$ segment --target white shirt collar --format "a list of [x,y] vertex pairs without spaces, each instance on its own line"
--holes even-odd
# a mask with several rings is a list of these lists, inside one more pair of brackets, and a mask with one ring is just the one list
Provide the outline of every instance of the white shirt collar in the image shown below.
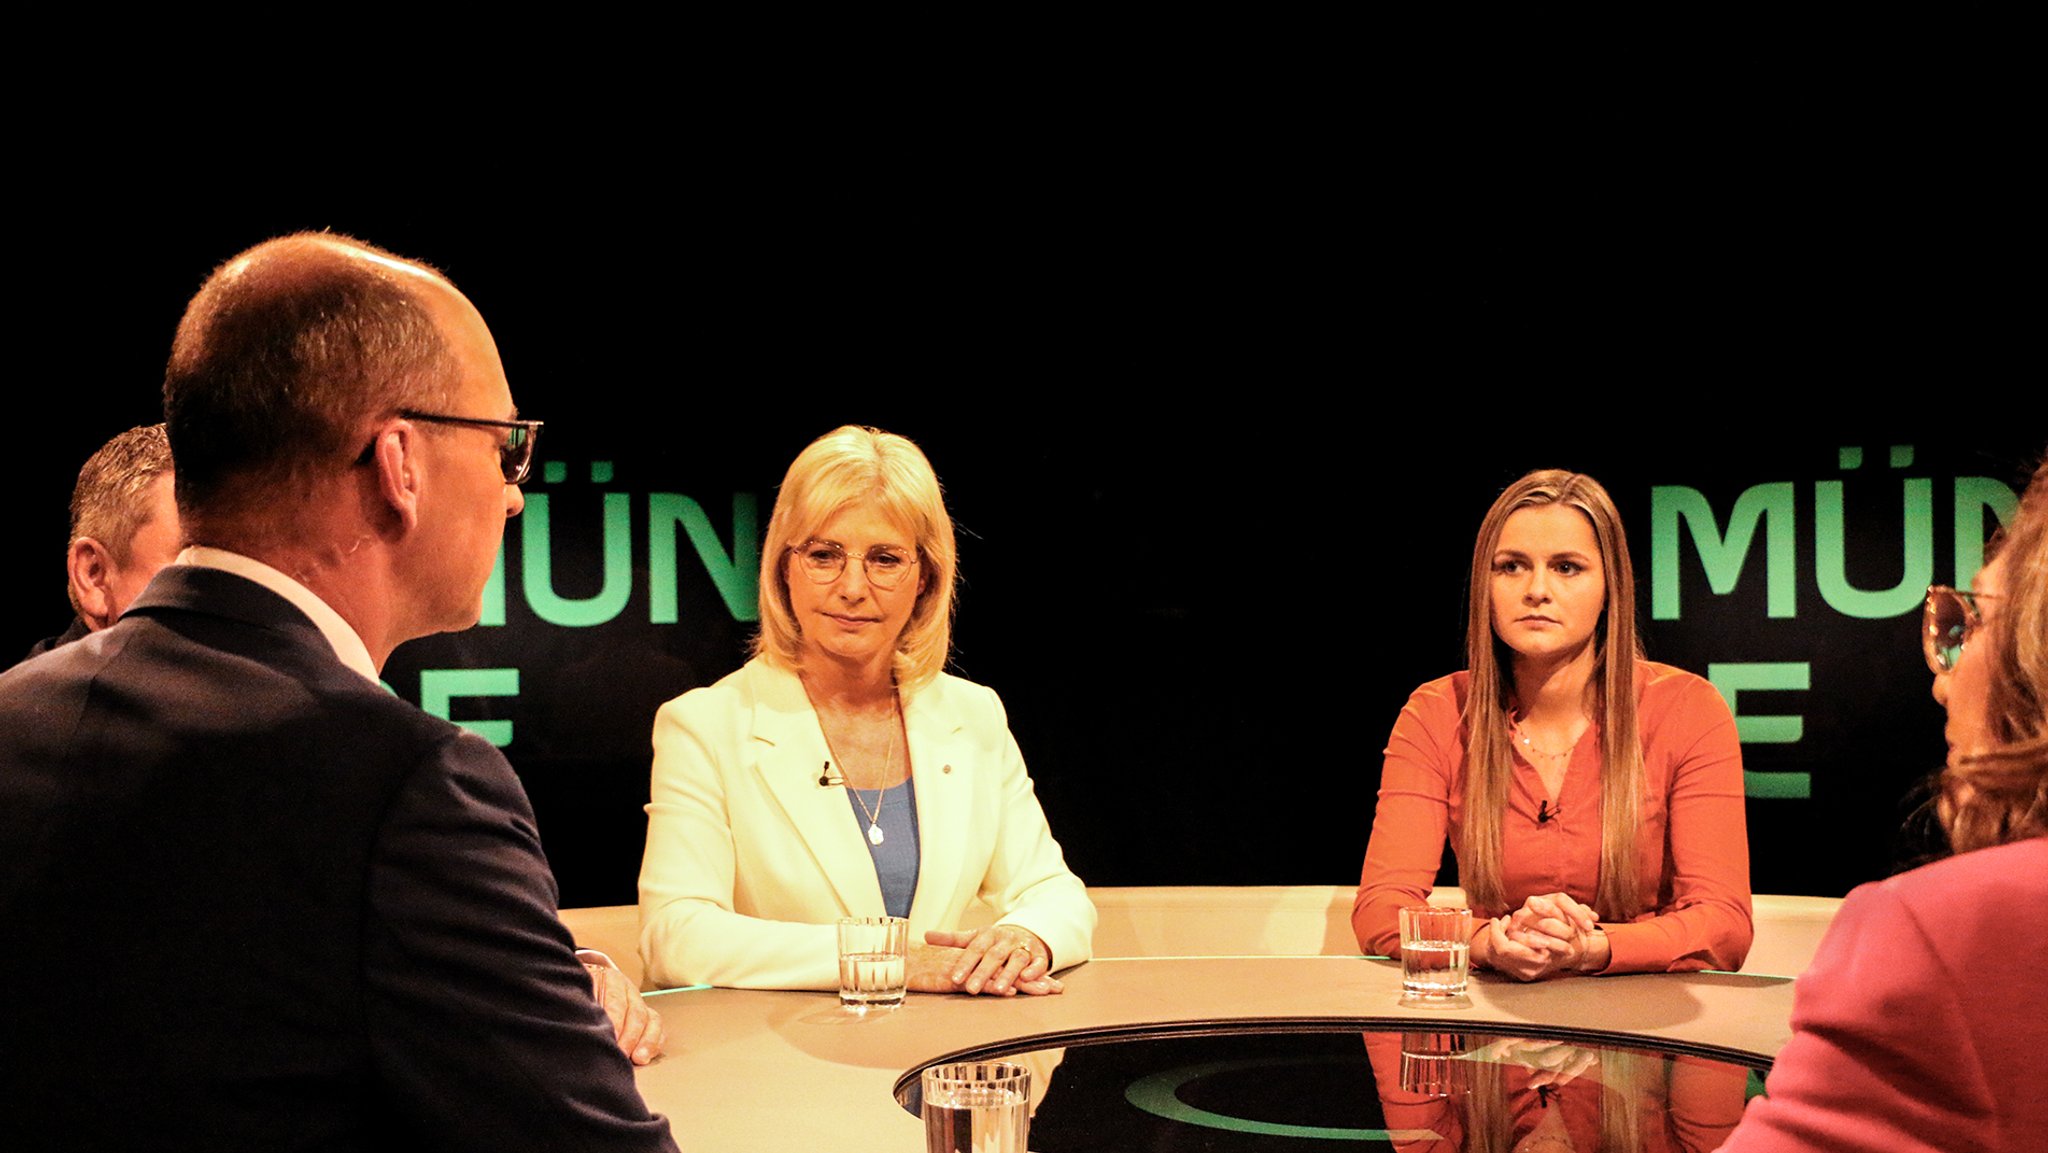
[[288,575],[263,562],[239,553],[213,547],[194,545],[181,550],[175,563],[211,568],[229,572],[257,583],[284,598],[310,618],[328,642],[343,664],[373,682],[379,681],[378,672],[362,639],[347,621],[309,589]]

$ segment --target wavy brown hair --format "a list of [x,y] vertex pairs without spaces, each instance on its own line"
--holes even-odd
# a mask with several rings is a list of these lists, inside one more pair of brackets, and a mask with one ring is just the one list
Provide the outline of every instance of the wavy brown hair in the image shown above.
[[1963,659],[1992,661],[1986,720],[1995,744],[1991,749],[1958,757],[1940,774],[1941,811],[1951,845],[1958,853],[2048,834],[2048,461],[2042,462],[2023,495],[1997,556],[2004,560],[2006,590],[1980,631],[1980,641]]

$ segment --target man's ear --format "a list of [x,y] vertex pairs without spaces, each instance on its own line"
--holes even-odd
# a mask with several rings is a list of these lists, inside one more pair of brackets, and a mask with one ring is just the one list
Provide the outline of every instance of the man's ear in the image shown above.
[[111,602],[109,590],[114,566],[109,549],[94,538],[82,537],[72,543],[67,555],[69,585],[81,619],[95,632],[112,624]]
[[378,432],[373,442],[373,462],[377,475],[377,494],[397,519],[402,531],[409,534],[417,525],[419,514],[419,499],[422,486],[422,431],[415,423],[395,418]]

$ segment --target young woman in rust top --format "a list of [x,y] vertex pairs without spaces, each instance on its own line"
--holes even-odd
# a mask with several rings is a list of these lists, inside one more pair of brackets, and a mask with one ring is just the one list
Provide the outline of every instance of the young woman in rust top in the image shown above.
[[1476,924],[1471,963],[1526,980],[1573,974],[1738,968],[1752,940],[1742,769],[1735,724],[1717,691],[1701,677],[1642,659],[1635,629],[1633,576],[1619,516],[1605,489],[1586,475],[1541,470],[1513,483],[1490,508],[1475,542],[1468,621],[1468,670],[1418,687],[1402,710],[1389,740],[1377,808],[1352,920],[1360,945],[1368,953],[1398,955],[1398,908],[1426,901],[1448,836]]

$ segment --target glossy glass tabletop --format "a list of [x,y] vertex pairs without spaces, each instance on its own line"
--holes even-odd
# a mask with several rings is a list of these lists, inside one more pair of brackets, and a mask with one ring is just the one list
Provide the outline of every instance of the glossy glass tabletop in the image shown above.
[[[1415,1022],[1362,1021],[1352,1024],[1209,1026],[1073,1038],[1066,1046],[975,1052],[976,1058],[1014,1060],[1033,1071],[1035,1107],[1030,1144],[1035,1153],[1114,1149],[1187,1151],[1397,1149],[1414,1153],[1713,1150],[1727,1137],[1768,1067],[1718,1054],[1619,1044],[1612,1038],[1548,1028],[1540,1036],[1491,1031],[1418,1031]],[[914,1114],[919,1106],[915,1069],[897,1083],[897,1099]]]

